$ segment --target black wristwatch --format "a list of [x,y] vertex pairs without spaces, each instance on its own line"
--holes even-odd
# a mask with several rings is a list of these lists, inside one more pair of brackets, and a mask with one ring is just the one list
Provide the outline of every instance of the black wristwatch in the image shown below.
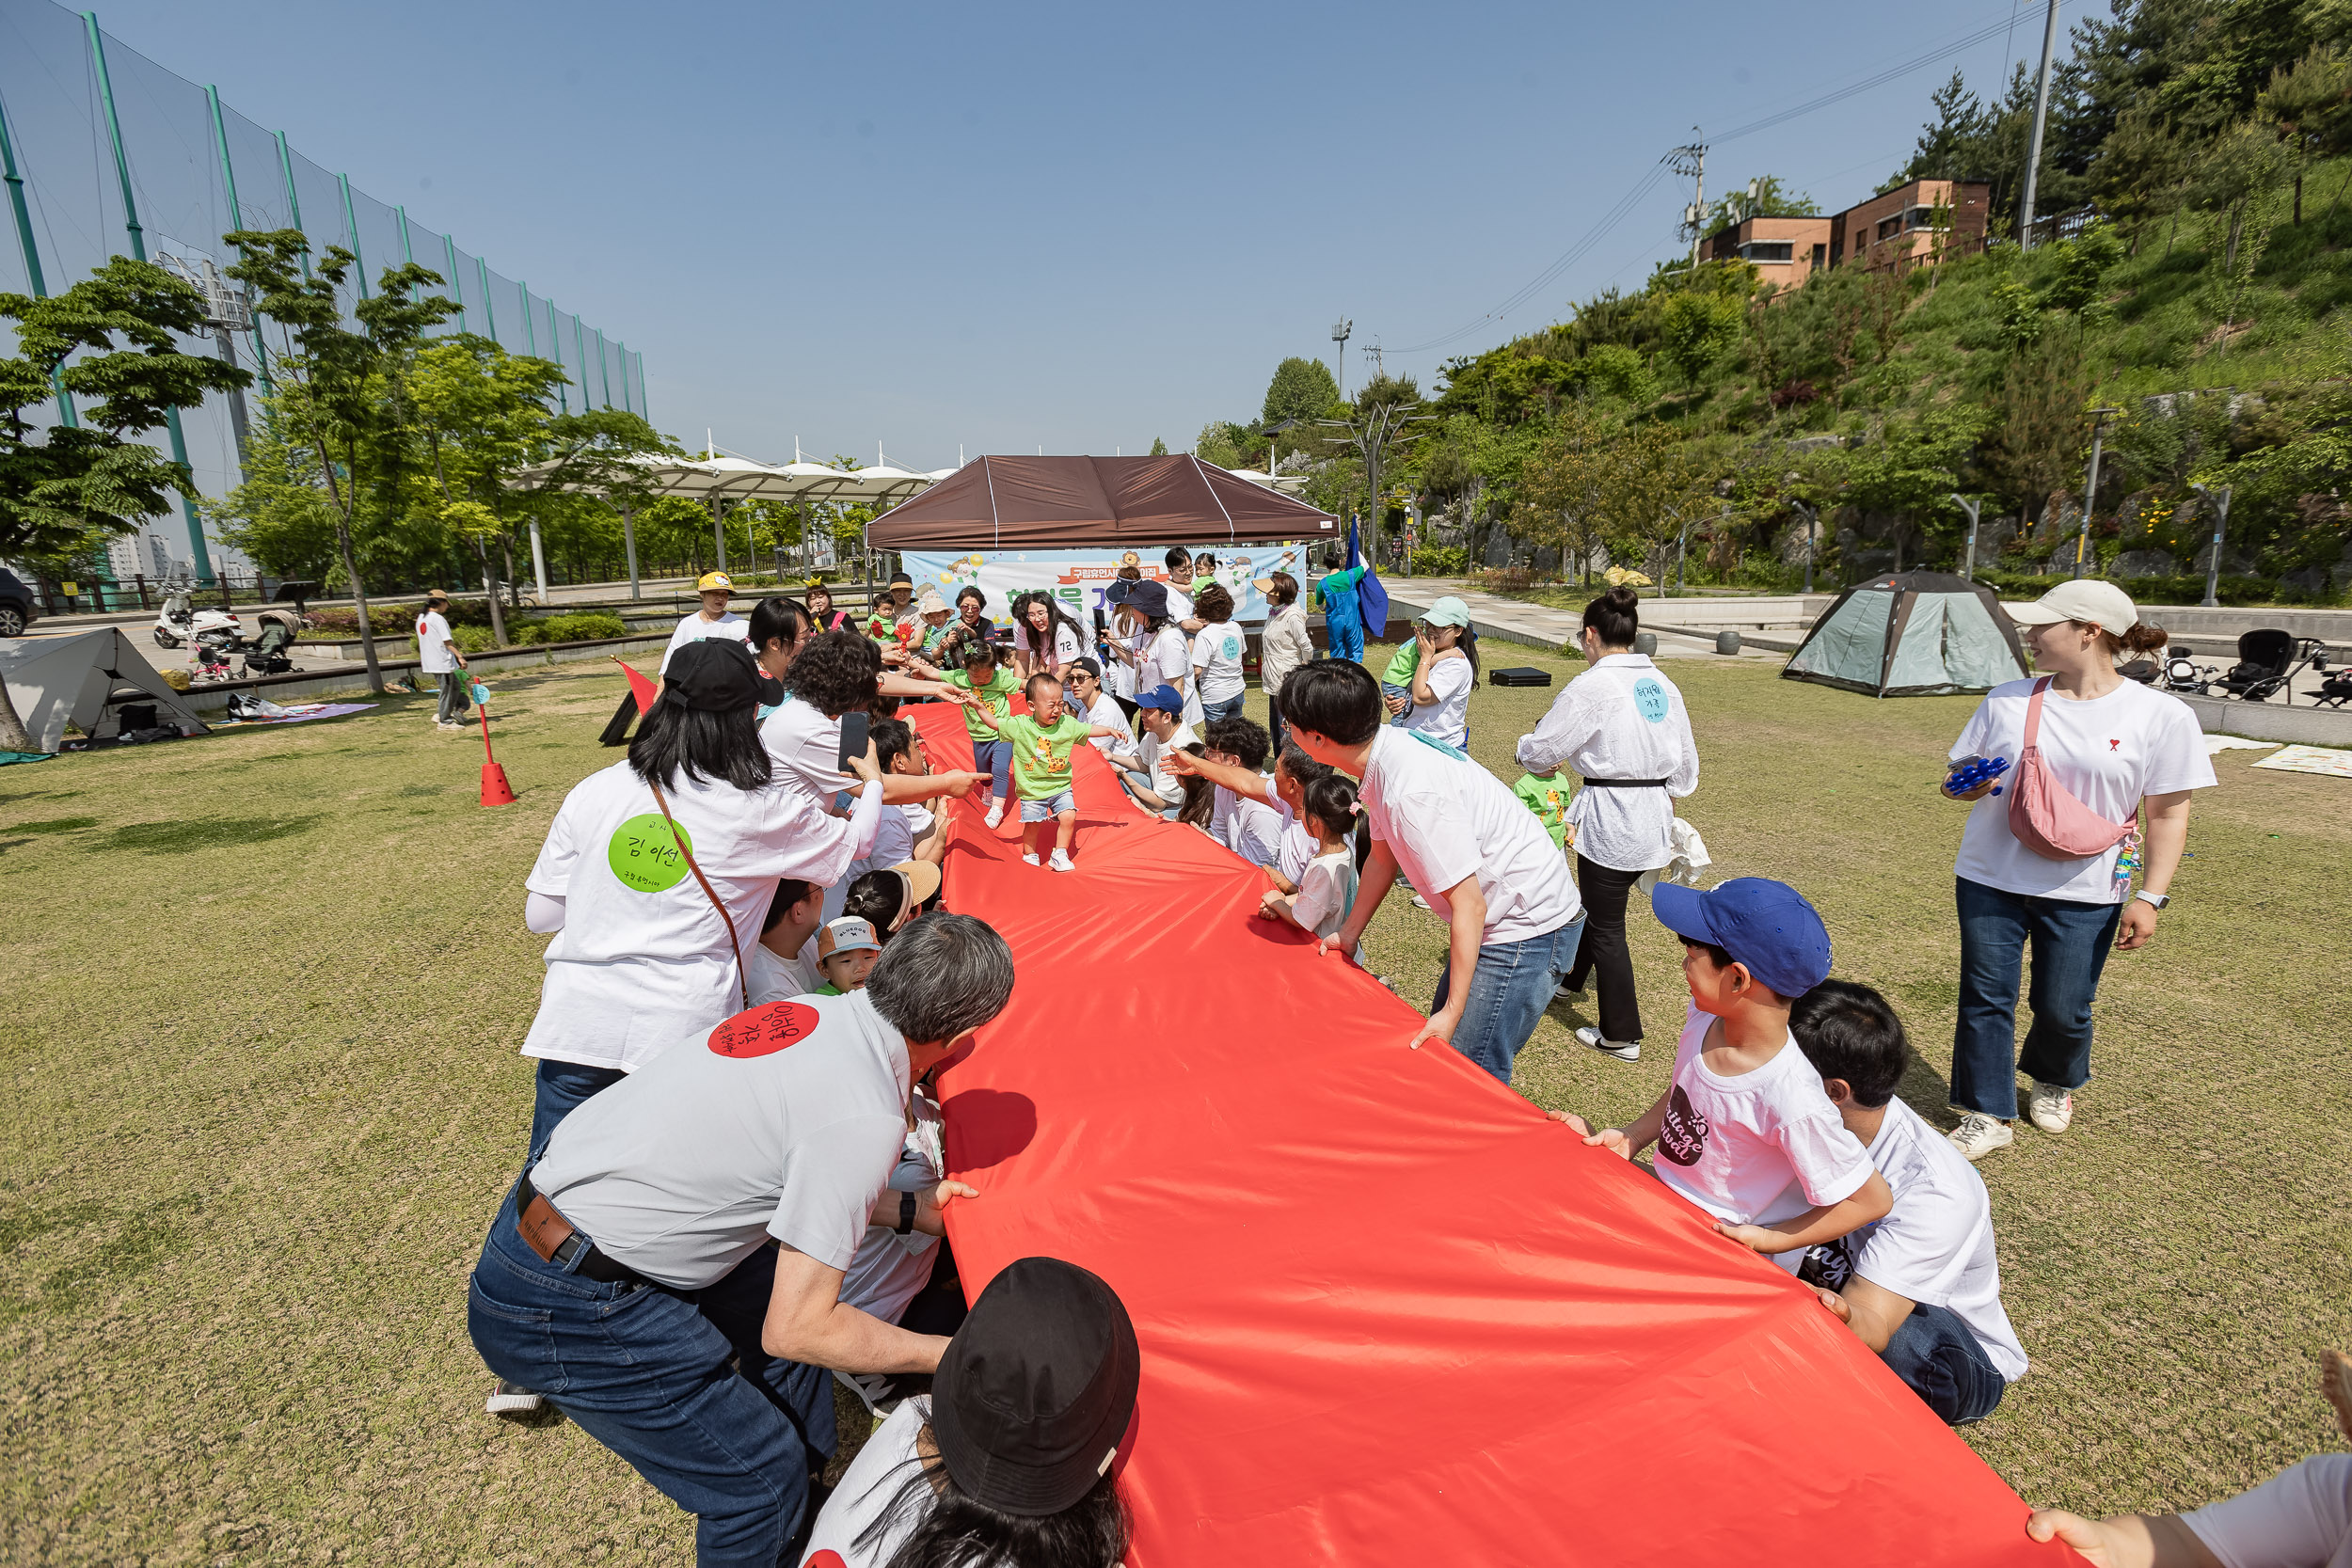
[[900,1196],[899,1215],[895,1230],[898,1234],[904,1235],[912,1232],[918,1211],[918,1202],[914,1193],[902,1192]]

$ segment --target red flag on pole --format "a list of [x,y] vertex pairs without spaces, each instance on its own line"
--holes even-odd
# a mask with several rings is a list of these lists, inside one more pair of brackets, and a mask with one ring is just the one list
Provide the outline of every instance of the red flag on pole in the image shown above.
[[639,713],[643,715],[650,709],[660,689],[657,684],[616,657],[613,660],[625,673]]

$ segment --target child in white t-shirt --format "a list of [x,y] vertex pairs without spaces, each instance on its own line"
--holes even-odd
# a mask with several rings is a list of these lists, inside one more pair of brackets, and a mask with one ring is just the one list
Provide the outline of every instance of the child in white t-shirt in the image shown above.
[[1354,860],[1352,834],[1357,816],[1356,790],[1352,782],[1337,772],[1328,772],[1306,785],[1301,823],[1316,839],[1316,853],[1301,873],[1295,895],[1271,888],[1263,896],[1260,916],[1283,920],[1315,936],[1327,937],[1339,929],[1352,910],[1359,882]]
[[1888,1185],[1844,1123],[1789,1030],[1791,1005],[1828,975],[1831,944],[1817,911],[1788,885],[1761,879],[1736,879],[1708,892],[1661,882],[1652,894],[1653,911],[1685,944],[1684,974],[1692,998],[1670,1087],[1646,1113],[1628,1128],[1589,1132],[1580,1117],[1553,1114],[1628,1160],[1655,1142],[1655,1172],[1672,1191],[1716,1219],[1716,1230],[1794,1272],[1808,1247],[1841,1237],[1887,1214],[1892,1205]]

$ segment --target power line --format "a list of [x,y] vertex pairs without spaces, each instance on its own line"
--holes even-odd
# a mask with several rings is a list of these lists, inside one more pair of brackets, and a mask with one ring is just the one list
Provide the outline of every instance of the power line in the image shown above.
[[1955,41],[1938,47],[1789,109],[1770,115],[1712,136],[1714,142],[1727,141],[1768,129],[1883,86],[1904,75],[1959,54],[2012,27],[2013,10],[2010,16],[1974,30]]

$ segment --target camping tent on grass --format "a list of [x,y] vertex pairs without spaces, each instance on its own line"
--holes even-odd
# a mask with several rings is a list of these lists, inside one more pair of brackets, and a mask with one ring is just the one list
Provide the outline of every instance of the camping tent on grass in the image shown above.
[[123,704],[152,705],[156,726],[177,728],[183,736],[206,734],[208,727],[118,628],[108,627],[74,636],[0,641],[0,673],[29,737],[41,752],[57,752],[69,721],[94,740],[119,735]]
[[1877,696],[1943,694],[1983,690],[2027,674],[2017,634],[1991,589],[1946,573],[1916,571],[1878,577],[1844,592],[1819,619],[1783,670],[1784,678],[1809,680]]

